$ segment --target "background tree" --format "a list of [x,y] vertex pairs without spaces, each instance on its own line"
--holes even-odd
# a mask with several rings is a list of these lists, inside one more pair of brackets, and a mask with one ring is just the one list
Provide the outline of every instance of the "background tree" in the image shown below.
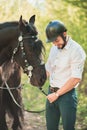
[[[39,36],[43,41],[46,51],[45,62],[46,62],[49,52],[51,45],[52,44],[46,44],[46,42],[45,29],[49,21],[56,19],[63,21],[67,27],[68,31],[68,34],[84,48],[87,55],[87,12],[86,13],[87,8],[87,4],[86,0],[42,0],[0,0],[0,22],[10,21],[15,20],[19,20],[20,15],[22,14],[24,19],[28,20],[28,19],[31,15],[36,14],[36,23],[35,23],[37,27],[39,32]],[[76,126],[77,130],[87,130],[87,61],[86,59],[85,69],[83,75],[83,79],[80,86],[77,88],[79,100],[78,101],[78,107],[77,122]],[[27,79],[28,78],[24,75],[22,75],[22,83],[26,84],[25,85],[23,91],[23,98],[24,104],[27,109],[32,109],[33,105],[35,109],[39,110],[45,107],[45,103],[46,99],[44,95],[36,88],[34,88],[33,86],[30,86],[26,83]],[[48,81],[47,81],[44,86],[45,91],[47,91],[48,83]],[[33,88],[33,92],[32,89],[32,88],[33,87]],[[31,101],[32,99],[32,103]]]

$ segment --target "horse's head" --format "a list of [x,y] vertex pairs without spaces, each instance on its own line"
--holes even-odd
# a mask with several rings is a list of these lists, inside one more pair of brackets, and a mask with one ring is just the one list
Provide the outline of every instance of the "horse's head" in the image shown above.
[[[34,15],[29,19],[29,23],[25,22],[27,21],[22,20],[22,16],[20,17],[19,24],[19,30],[20,34],[18,38],[18,46],[14,49],[12,59],[12,61],[14,57],[15,59],[20,66],[22,66],[23,69],[25,73],[29,76],[30,82],[32,85],[42,87],[43,83],[44,84],[46,80],[46,75],[45,66],[42,59],[42,52],[44,49],[42,42],[40,39],[38,39],[37,35],[38,33],[35,26],[34,27],[35,19],[35,15]],[[19,50],[18,52],[16,51]],[[14,56],[15,54],[15,58]]]

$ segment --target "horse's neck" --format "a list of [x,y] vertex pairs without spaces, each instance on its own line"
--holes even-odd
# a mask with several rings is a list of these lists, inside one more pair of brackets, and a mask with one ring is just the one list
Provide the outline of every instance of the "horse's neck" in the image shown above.
[[6,61],[10,60],[11,56],[12,56],[13,48],[18,45],[16,45],[17,43],[17,39],[19,35],[18,32],[19,34],[18,29],[18,27],[8,27],[10,28],[6,28],[2,29],[2,32],[0,29],[0,65],[1,65]]
[[1,78],[3,81],[7,81],[9,78],[12,72],[13,74],[14,70],[14,63],[9,62],[5,62],[1,67],[0,65],[0,72]]
[[4,28],[0,30],[0,48],[3,48],[5,44],[6,45],[9,45],[9,42],[10,44],[12,40],[13,42],[16,38],[17,39],[19,33],[18,29],[18,25],[17,27],[10,27]]
[[0,30],[8,27],[14,27],[18,26],[18,22],[16,21],[12,21],[14,22],[8,22],[0,23]]
[[[16,62],[12,63],[9,61],[10,62],[6,62],[1,66],[0,67],[0,85],[1,85],[3,81],[8,81],[8,83],[11,78],[11,81],[13,80],[13,76],[18,76],[19,78],[18,85],[20,83],[21,71],[20,67],[19,66]],[[11,83],[12,86],[12,82],[11,82]],[[17,81],[16,80],[16,82],[17,82]],[[16,87],[16,86],[15,85],[15,87]]]

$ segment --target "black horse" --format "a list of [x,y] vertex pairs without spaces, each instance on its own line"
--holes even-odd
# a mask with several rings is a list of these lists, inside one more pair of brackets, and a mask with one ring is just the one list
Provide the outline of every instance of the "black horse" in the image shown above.
[[35,19],[35,15],[34,15],[29,19],[29,23],[22,19],[22,15],[20,18],[19,22],[8,22],[0,24],[0,130],[8,130],[8,129],[6,121],[6,112],[9,112],[13,118],[13,122],[12,127],[13,130],[21,130],[22,128],[23,113],[22,108],[21,88],[21,67],[23,70],[28,76],[31,84],[38,87],[42,87],[46,80],[46,75],[45,66],[46,65],[42,64],[42,55],[44,48],[42,42],[37,36],[38,33],[35,26],[34,25]]

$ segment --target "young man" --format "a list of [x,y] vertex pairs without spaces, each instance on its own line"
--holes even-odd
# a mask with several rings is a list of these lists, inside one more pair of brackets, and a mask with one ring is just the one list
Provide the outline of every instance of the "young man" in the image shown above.
[[47,74],[49,77],[50,84],[47,98],[46,107],[46,114],[47,130],[58,130],[59,126],[60,116],[62,117],[63,129],[66,130],[75,130],[76,113],[77,107],[77,97],[75,89],[78,85],[82,78],[82,74],[84,66],[85,58],[86,60],[86,55],[84,51],[80,45],[70,38],[67,34],[67,30],[64,24],[60,21],[54,20],[48,24],[46,28],[46,32],[47,42],[53,42],[53,45],[50,52],[49,57],[46,64],[46,68]]

